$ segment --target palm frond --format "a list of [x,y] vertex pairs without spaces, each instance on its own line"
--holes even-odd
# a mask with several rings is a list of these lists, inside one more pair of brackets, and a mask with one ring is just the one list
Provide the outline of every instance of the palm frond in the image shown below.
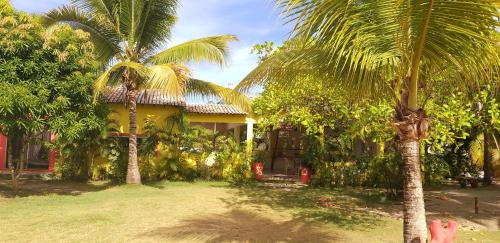
[[380,62],[379,66],[371,67],[367,67],[357,63],[357,66],[352,66],[350,60],[345,58],[333,58],[330,50],[322,49],[318,47],[312,46],[313,47],[281,50],[273,54],[250,73],[237,85],[236,90],[242,92],[248,92],[251,88],[273,82],[283,83],[284,90],[288,87],[287,83],[296,82],[301,82],[306,79],[313,77],[316,82],[323,82],[327,85],[339,87],[356,94],[354,97],[359,97],[365,94],[380,94],[391,90],[390,83],[386,82],[388,74],[393,72],[397,66],[398,60],[388,56],[384,62]]
[[77,8],[87,13],[92,13],[97,15],[101,15],[107,19],[110,23],[116,23],[117,18],[116,13],[116,8],[120,1],[114,0],[71,0],[71,4]]
[[138,22],[136,25],[135,36],[137,44],[137,48],[143,56],[152,51],[156,50],[165,44],[166,40],[170,39],[171,35],[171,31],[176,21],[177,9],[179,2],[178,0],[155,0],[151,1],[144,1],[144,5],[141,9],[142,11],[137,15]]
[[185,94],[186,90],[187,83],[191,75],[188,68],[180,65],[170,64],[165,64],[161,65],[156,65],[148,67],[148,78],[142,86],[147,89],[153,89],[162,91],[164,93],[176,98],[183,96]]
[[[278,0],[277,4],[288,21],[295,24],[292,36],[304,43],[330,50],[329,62],[332,72],[344,72],[343,77],[347,77],[346,82],[353,82],[352,88],[367,86],[363,89],[370,92],[371,78],[365,79],[374,75],[389,81],[394,80],[400,85],[408,76],[417,80],[422,65],[430,65],[441,68],[452,65],[463,71],[467,75],[481,77],[487,62],[484,57],[490,55],[487,50],[493,34],[498,26],[498,12],[491,0],[466,0],[462,1],[442,0],[409,1],[391,0],[370,0],[366,1],[330,0],[311,1],[307,0]],[[381,73],[373,73],[372,70],[387,70]]]
[[[481,79],[485,77],[484,69],[489,65],[489,60],[494,53],[490,48],[495,29],[499,27],[498,16],[498,11],[490,0],[474,0],[462,1],[436,0],[432,1],[428,0],[421,3],[412,2],[412,7],[414,10],[410,18],[412,29],[417,30],[424,27],[425,20],[428,21],[422,54],[422,60],[435,66],[446,66],[453,65],[460,69],[464,74]],[[419,32],[413,31],[412,39],[415,40]],[[432,6],[432,11],[427,10]]]
[[[478,166],[483,166],[484,160],[484,134],[479,134],[476,138],[472,140],[469,146],[469,153],[474,164]],[[495,142],[493,145],[489,147],[488,152],[490,161],[494,163],[498,163],[500,160],[500,150],[496,144]]]
[[94,85],[95,92],[95,96],[97,97],[110,86],[115,86],[120,83],[122,79],[122,75],[127,71],[132,71],[136,73],[139,79],[143,79],[148,76],[148,72],[147,68],[143,65],[139,63],[133,62],[120,62],[115,65],[106,71],[98,77]]
[[185,64],[191,62],[199,62],[204,61],[217,64],[222,66],[226,63],[229,49],[229,41],[237,41],[237,37],[232,35],[219,35],[221,36],[206,37],[189,41],[167,49],[156,54],[147,59],[146,62],[155,64],[174,63]]
[[483,154],[484,146],[484,138],[483,134],[479,134],[476,138],[472,140],[469,146],[469,153],[473,162],[477,165],[482,165],[484,160],[484,152]]
[[0,16],[4,14],[9,14],[15,11],[11,4],[9,0],[0,0]]
[[110,24],[102,18],[97,15],[92,15],[79,10],[72,6],[65,6],[51,10],[42,16],[42,23],[46,26],[51,26],[62,23],[68,24],[74,28],[83,30],[91,34],[93,43],[94,43],[97,53],[96,54],[100,60],[106,63],[115,55],[121,52],[119,45],[120,41],[119,37]]
[[234,90],[209,82],[197,79],[190,79],[187,86],[186,95],[193,97],[215,97],[220,98],[226,102],[226,103],[231,104],[236,106],[243,111],[250,113],[252,111],[251,104],[251,100],[243,94]]

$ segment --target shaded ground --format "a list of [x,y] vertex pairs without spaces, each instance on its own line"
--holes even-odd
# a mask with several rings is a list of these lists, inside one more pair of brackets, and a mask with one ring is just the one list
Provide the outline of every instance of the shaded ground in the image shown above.
[[[426,193],[426,207],[428,211],[428,218],[452,218],[458,221],[462,227],[474,230],[492,230],[496,231],[500,230],[500,185],[494,185],[494,186],[475,188],[460,189],[447,187],[440,190],[430,191]],[[478,203],[479,213],[475,215],[475,197],[478,197]]]
[[[232,187],[227,184],[214,182],[182,183],[163,182],[147,186],[119,186],[31,181],[24,182],[22,196],[13,198],[6,181],[0,180],[0,242],[47,242],[56,239],[66,242],[98,241],[111,242],[265,242],[401,242],[402,222],[398,219],[400,204],[385,200],[376,190],[345,189],[341,190],[311,189],[273,189],[254,186]],[[500,232],[489,226],[497,217],[499,191],[497,187],[487,189],[447,189],[442,192],[428,192],[426,196],[430,217],[451,217],[477,224],[473,230],[466,227],[461,229],[458,242],[500,242]],[[467,219],[470,212],[458,209],[468,204],[468,198],[477,194],[480,198],[481,214],[473,219]]]
[[[37,180],[20,180],[19,184],[20,190],[17,195],[19,197],[36,196],[40,196],[53,194],[62,195],[79,195],[83,193],[90,192],[94,192],[104,190],[112,185],[102,182],[89,184],[85,183],[73,182],[49,181]],[[8,180],[0,178],[0,198],[11,198],[15,196],[12,187],[11,182]]]
[[340,239],[329,232],[297,220],[276,221],[250,212],[247,210],[235,209],[226,213],[211,215],[207,217],[197,217],[184,220],[181,224],[171,227],[159,227],[149,232],[139,235],[140,237],[159,238],[169,241],[179,241],[179,240],[191,242],[195,241],[214,242],[242,241],[261,242],[275,242],[279,241],[292,242],[307,242],[312,241],[320,243],[323,242],[334,242]]

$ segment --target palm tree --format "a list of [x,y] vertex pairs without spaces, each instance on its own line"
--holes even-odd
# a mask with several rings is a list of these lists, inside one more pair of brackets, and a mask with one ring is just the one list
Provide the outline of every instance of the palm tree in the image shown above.
[[423,192],[420,173],[420,140],[428,134],[429,120],[420,106],[418,90],[437,80],[436,76],[442,76],[442,71],[450,67],[458,70],[462,80],[475,81],[483,79],[488,74],[483,71],[491,56],[497,64],[499,61],[488,47],[495,42],[494,32],[498,25],[498,12],[493,0],[416,0],[412,1],[392,0],[364,0],[360,1],[340,0],[277,0],[277,5],[287,20],[295,24],[292,36],[292,45],[265,60],[238,85],[237,90],[243,91],[266,82],[285,82],[296,79],[300,76],[312,76],[319,80],[333,83],[353,93],[352,97],[361,97],[365,94],[382,97],[392,97],[396,105],[396,114],[394,126],[398,133],[400,151],[403,158],[403,169],[405,177],[404,190],[404,242],[426,242],[427,234]]
[[137,139],[136,100],[139,89],[157,89],[175,97],[187,95],[218,96],[223,98],[226,102],[234,103],[248,109],[248,102],[245,97],[229,89],[204,81],[191,78],[190,70],[185,66],[187,63],[205,61],[223,66],[226,62],[229,42],[237,40],[236,36],[224,35],[203,38],[194,40],[165,49],[164,46],[171,36],[171,31],[176,19],[177,0],[75,0],[68,5],[49,11],[42,18],[45,25],[50,26],[57,24],[68,24],[75,28],[84,30],[90,34],[94,43],[98,58],[104,65],[105,70],[96,81],[95,86],[96,96],[111,86],[121,85],[126,89],[127,105],[129,112],[129,149],[127,183],[132,184],[141,184],[137,158]]

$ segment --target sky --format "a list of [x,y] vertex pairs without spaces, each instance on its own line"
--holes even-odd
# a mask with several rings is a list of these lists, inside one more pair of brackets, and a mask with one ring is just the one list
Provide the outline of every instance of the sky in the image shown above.
[[[206,64],[191,65],[194,77],[200,79],[213,82],[226,87],[232,87],[241,81],[252,69],[256,67],[257,57],[250,53],[253,45],[269,41],[279,44],[283,42],[287,37],[290,29],[283,25],[283,21],[279,17],[272,0],[180,0],[180,6],[178,10],[178,21],[173,31],[172,40],[166,45],[173,45],[197,38],[222,34],[233,34],[239,37],[240,41],[232,44],[229,65],[222,69],[217,66]],[[67,0],[10,0],[16,9],[32,13],[42,13],[50,9],[66,4]]]

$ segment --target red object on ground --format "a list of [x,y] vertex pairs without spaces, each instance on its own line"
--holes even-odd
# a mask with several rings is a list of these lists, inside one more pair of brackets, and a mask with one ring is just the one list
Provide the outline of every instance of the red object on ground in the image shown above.
[[264,175],[264,164],[259,162],[255,162],[252,167],[253,171],[255,175],[256,180],[262,180]]
[[430,227],[431,237],[431,243],[452,243],[456,238],[457,223],[455,221],[451,220],[448,221],[448,224],[446,229],[443,228],[440,220],[433,220],[431,223]]
[[301,167],[300,170],[300,177],[301,183],[305,184],[309,184],[311,180],[311,172],[309,168],[305,167]]

